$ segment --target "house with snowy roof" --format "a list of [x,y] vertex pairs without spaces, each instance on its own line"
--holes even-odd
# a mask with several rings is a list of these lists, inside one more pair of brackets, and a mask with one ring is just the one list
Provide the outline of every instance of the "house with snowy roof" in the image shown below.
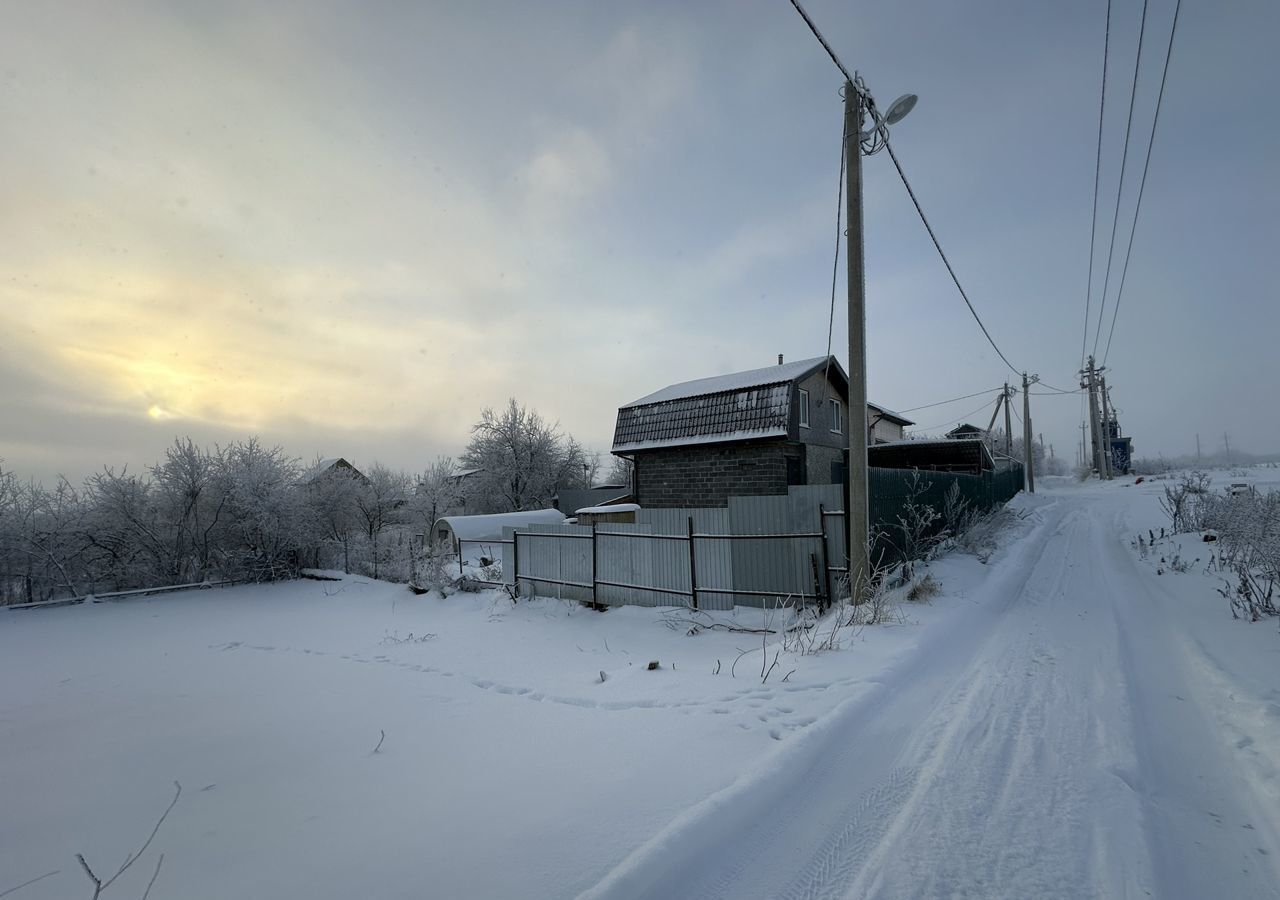
[[[730,496],[785,495],[790,485],[843,483],[849,424],[847,410],[848,376],[834,356],[824,356],[773,366],[674,384],[626,404],[618,410],[612,453],[634,461],[632,496],[643,508],[725,507]],[[877,404],[868,404],[863,423],[869,443],[900,441],[911,421]]]
[[323,480],[341,475],[351,477],[362,483],[367,484],[369,479],[352,464],[344,458],[339,457],[319,460],[310,467],[304,477],[302,483],[307,485],[316,484]]

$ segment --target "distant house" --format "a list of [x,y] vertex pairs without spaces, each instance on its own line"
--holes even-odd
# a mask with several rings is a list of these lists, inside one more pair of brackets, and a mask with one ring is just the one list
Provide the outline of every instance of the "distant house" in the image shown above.
[[985,439],[987,435],[987,431],[969,423],[964,423],[954,428],[946,433],[945,437],[949,439]]
[[369,484],[369,479],[345,458],[334,458],[324,459],[312,466],[303,480],[303,485],[310,485],[336,475],[347,475],[355,478],[362,483]]
[[[634,461],[633,491],[635,501],[645,508],[725,507],[729,496],[785,495],[790,485],[843,483],[844,456],[848,446],[847,375],[835,357],[816,358],[671,385],[619,408],[611,452]],[[900,440],[911,421],[881,406],[868,403],[864,423],[868,442]]]

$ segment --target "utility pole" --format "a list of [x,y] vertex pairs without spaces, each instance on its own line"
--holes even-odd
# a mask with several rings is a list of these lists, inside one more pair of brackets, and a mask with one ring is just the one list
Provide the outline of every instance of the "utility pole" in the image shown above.
[[1226,456],[1226,461],[1229,466],[1231,463],[1231,453],[1228,433],[1224,432],[1224,441]]
[[862,155],[861,138],[865,111],[863,93],[852,81],[846,81],[844,88],[844,145],[847,185],[847,233],[848,351],[849,366],[848,417],[849,442],[847,530],[849,544],[848,571],[851,601],[858,604],[864,599],[870,576],[868,508],[865,284],[862,191]]
[[1105,375],[1101,379],[1101,390],[1103,414],[1103,440],[1104,460],[1106,471],[1105,477],[1110,481],[1113,477],[1112,436],[1112,427],[1111,410]]
[[1012,458],[1011,425],[1011,419],[1009,401],[1010,395],[1010,387],[1006,381],[1004,388],[1005,436],[1006,438],[1005,445],[1006,456]]
[[1200,436],[1197,432],[1196,437],[1196,444],[1197,448],[1196,453],[1196,459],[1197,465],[1201,462],[1201,449]]
[[1105,478],[1105,467],[1102,450],[1099,402],[1097,392],[1097,375],[1093,356],[1089,356],[1086,369],[1080,373],[1087,379],[1082,386],[1088,390],[1090,435],[1092,454],[1092,466],[1098,473],[1100,478]]
[[1026,487],[1029,493],[1035,493],[1034,478],[1034,459],[1032,437],[1032,425],[1029,402],[1029,386],[1034,381],[1038,381],[1038,376],[1034,376],[1029,380],[1027,373],[1022,372],[1024,409],[1023,420],[1024,444],[1024,466]]

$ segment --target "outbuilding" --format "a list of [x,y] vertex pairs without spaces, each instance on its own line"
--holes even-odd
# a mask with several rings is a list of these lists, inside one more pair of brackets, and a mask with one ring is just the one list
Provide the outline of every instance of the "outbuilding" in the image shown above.
[[456,553],[463,559],[478,559],[481,555],[491,559],[499,558],[498,548],[504,538],[503,528],[525,528],[534,524],[557,525],[565,523],[565,516],[555,508],[483,515],[453,515],[439,518],[433,527],[433,535],[436,542],[449,542]]

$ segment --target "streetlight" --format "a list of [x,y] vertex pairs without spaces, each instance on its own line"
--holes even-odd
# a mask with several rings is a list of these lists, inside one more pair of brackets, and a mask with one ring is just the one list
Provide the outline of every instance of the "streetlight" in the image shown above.
[[[856,603],[865,598],[870,574],[868,506],[866,361],[865,276],[863,253],[862,156],[877,153],[888,144],[888,127],[902,120],[914,107],[918,98],[913,94],[905,94],[894,101],[884,115],[880,114],[861,76],[856,75],[842,87],[845,104],[844,136],[847,165],[847,205],[849,361],[849,444],[847,534],[849,544],[848,571],[851,600]],[[865,116],[869,113],[873,121],[872,127],[864,131]]]

